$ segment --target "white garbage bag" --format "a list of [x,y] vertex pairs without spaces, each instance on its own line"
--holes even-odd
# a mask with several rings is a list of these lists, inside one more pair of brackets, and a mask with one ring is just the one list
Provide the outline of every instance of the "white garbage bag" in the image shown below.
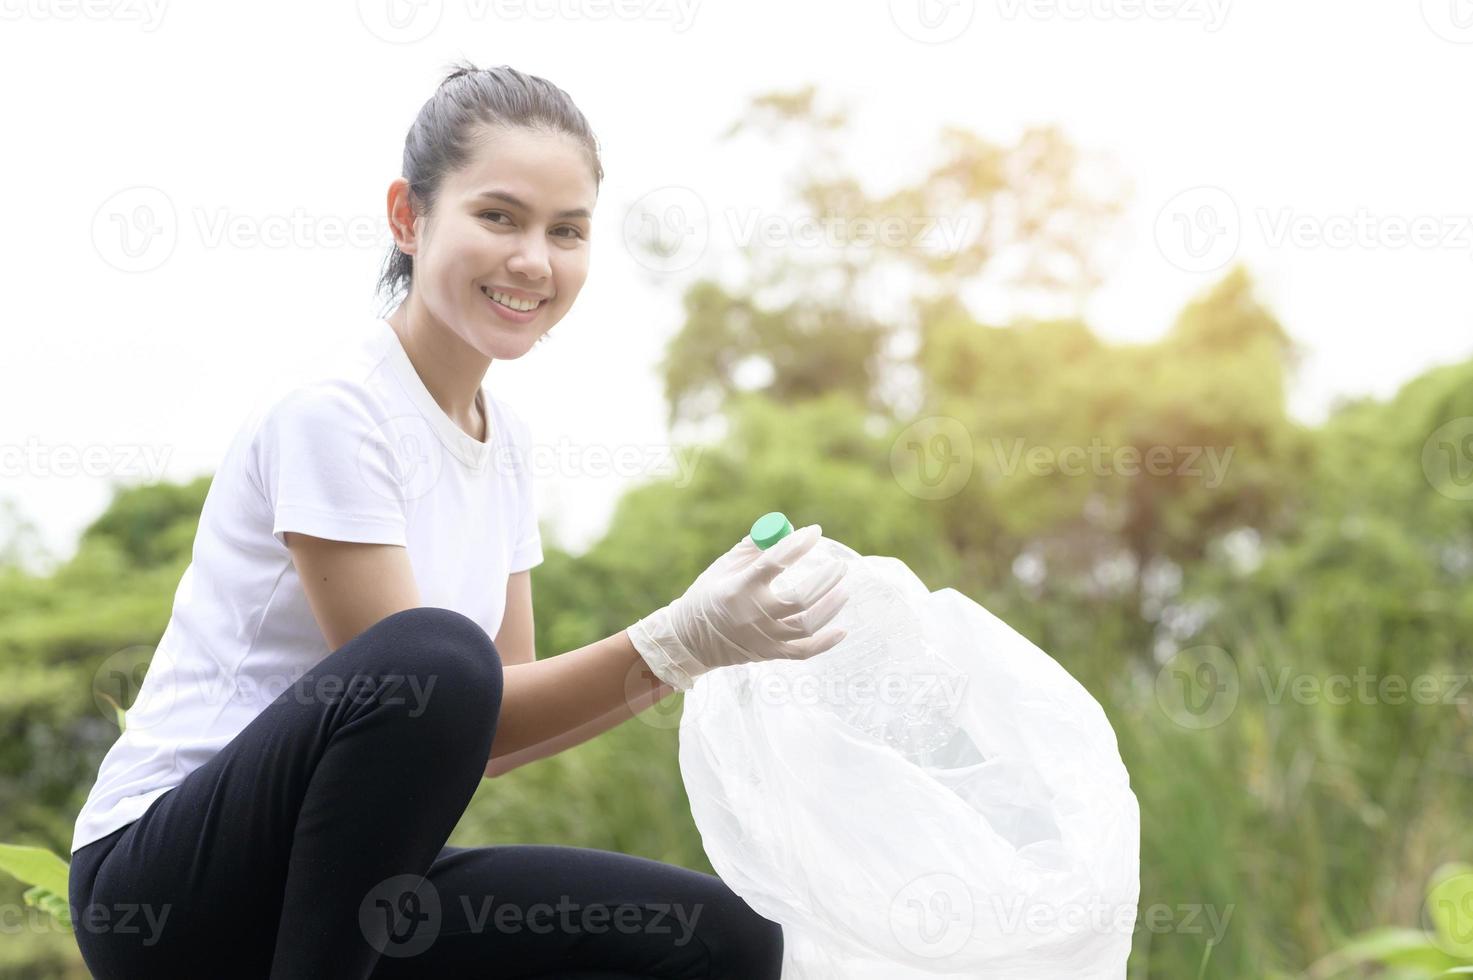
[[849,562],[845,583],[852,597],[834,621],[849,632],[841,644],[807,661],[769,661],[724,668],[701,676],[685,697],[678,756],[694,819],[714,870],[756,910],[785,927],[784,980],[893,980],[905,978],[1124,979],[1139,894],[1139,811],[1112,730],[1099,704],[1058,663],[981,606],[949,587],[933,593],[902,563],[890,557],[865,557],[827,538],[772,583],[776,590],[790,589],[834,560]]

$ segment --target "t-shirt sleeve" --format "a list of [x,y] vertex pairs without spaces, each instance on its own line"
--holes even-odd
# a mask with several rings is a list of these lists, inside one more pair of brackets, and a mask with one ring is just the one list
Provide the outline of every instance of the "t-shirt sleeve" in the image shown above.
[[286,530],[334,540],[407,546],[407,522],[402,481],[383,432],[360,401],[344,390],[327,384],[294,390],[270,407],[263,417],[254,449],[261,488],[272,514],[272,535],[283,544]]
[[512,423],[516,436],[518,459],[519,514],[517,539],[514,545],[509,571],[513,573],[526,570],[541,564],[544,559],[537,513],[536,494],[531,467],[531,437],[529,428],[521,418],[512,412]]

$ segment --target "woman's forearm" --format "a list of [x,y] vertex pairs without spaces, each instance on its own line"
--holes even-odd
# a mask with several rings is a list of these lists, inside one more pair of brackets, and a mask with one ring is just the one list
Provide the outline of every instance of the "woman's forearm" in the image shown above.
[[652,706],[675,691],[670,685],[660,682],[650,690],[629,699],[627,703],[602,716],[552,738],[512,753],[497,756],[497,747],[493,745],[493,755],[485,771],[486,777],[496,777],[524,765],[559,753],[607,731]]
[[503,696],[486,774],[494,776],[576,745],[630,718],[672,693],[673,689],[653,676],[630,641],[626,630],[615,635],[555,657],[524,664],[507,665],[503,669]]

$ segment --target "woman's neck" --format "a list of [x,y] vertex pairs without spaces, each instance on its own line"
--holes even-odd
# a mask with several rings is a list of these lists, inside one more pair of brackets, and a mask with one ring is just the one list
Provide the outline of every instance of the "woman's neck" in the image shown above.
[[468,347],[445,326],[434,321],[427,312],[417,316],[407,300],[387,318],[417,374],[438,405],[455,424],[477,441],[485,442],[489,433],[489,419],[481,392],[481,384],[491,359]]

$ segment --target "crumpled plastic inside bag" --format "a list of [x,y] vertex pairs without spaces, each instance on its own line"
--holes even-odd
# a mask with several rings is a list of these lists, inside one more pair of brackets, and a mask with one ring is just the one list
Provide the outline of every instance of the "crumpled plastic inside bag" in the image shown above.
[[932,592],[895,558],[862,556],[827,538],[772,583],[781,592],[818,573],[827,561],[845,561],[850,599],[834,621],[849,633],[836,647],[806,661],[765,661],[710,671],[685,695],[678,756],[694,819],[713,868],[753,909],[784,927],[784,980],[900,980],[904,978],[1123,978],[1134,929],[1139,889],[1139,810],[1111,728],[1096,700],[1054,660],[979,604],[951,588]]

